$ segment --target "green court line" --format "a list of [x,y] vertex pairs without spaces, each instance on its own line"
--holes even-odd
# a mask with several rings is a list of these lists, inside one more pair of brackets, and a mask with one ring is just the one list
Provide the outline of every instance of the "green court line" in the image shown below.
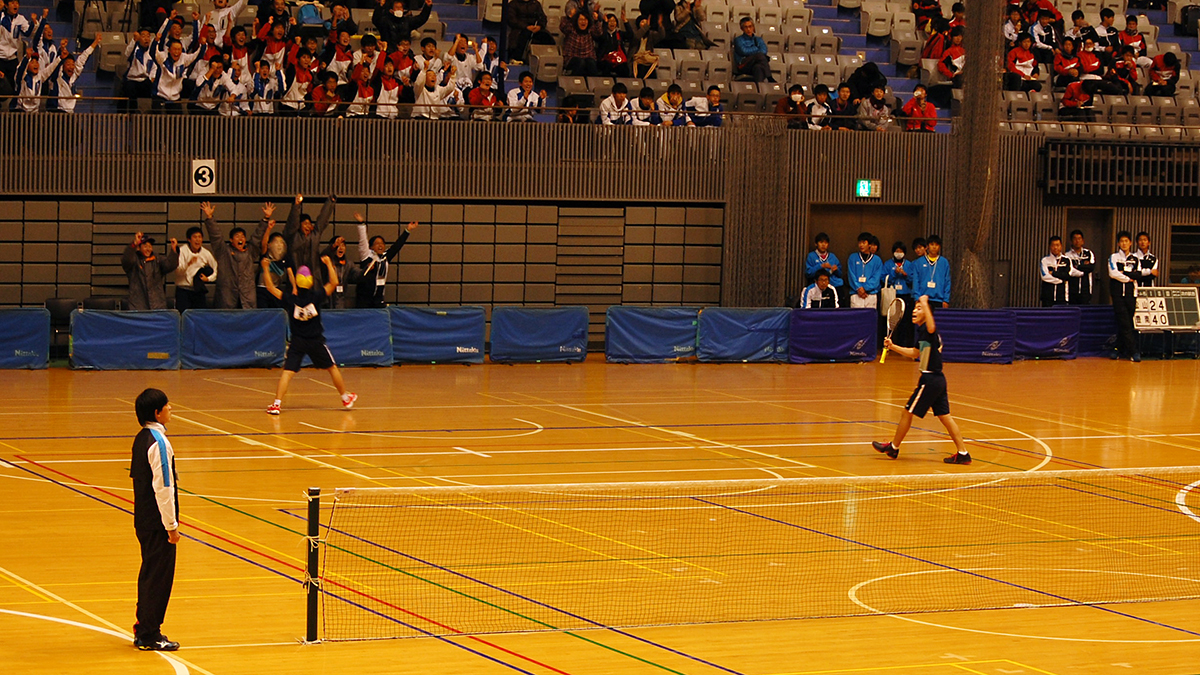
[[[351,555],[450,592],[550,629],[646,664],[677,675],[687,675],[682,672],[573,632],[560,629],[548,623],[522,614],[518,612],[483,599],[475,597],[467,593],[422,577],[418,575],[335,545],[325,544],[350,555]],[[304,533],[205,496],[196,494],[181,488],[182,491],[188,494],[301,537],[308,537]]]

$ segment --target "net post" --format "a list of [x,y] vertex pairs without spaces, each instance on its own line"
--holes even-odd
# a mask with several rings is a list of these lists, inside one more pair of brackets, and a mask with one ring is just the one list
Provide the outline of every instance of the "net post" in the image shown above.
[[308,504],[307,527],[307,536],[308,552],[305,587],[307,595],[306,628],[305,643],[314,643],[319,641],[318,634],[319,578],[320,572],[319,565],[320,487],[310,487],[307,491]]

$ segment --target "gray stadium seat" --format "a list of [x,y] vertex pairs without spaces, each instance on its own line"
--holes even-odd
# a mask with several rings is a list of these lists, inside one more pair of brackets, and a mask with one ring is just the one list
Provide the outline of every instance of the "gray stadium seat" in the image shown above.
[[786,51],[790,53],[804,53],[806,54],[811,52],[811,44],[812,38],[807,32],[797,27],[786,32],[785,43]]
[[1157,106],[1153,105],[1149,97],[1143,96],[1129,96],[1129,104],[1134,107],[1133,118],[1134,124],[1144,125],[1149,124],[1158,124],[1159,111]]
[[1034,106],[1025,92],[1021,92],[1005,91],[1002,96],[1007,105],[1008,117],[1014,121],[1021,121],[1032,120],[1034,117]]
[[920,56],[923,46],[923,42],[917,39],[915,33],[911,32],[893,33],[890,45],[892,62],[907,66],[920,65]]
[[678,62],[678,77],[685,80],[702,81],[706,79],[708,74],[708,62],[700,59],[686,59]]
[[866,35],[876,37],[884,37],[890,35],[892,27],[892,13],[886,9],[886,5],[881,2],[867,2],[862,5],[860,13],[860,21],[861,29]]
[[818,35],[813,38],[812,43],[812,51],[816,54],[827,54],[836,55],[840,49],[840,38],[835,35],[830,34],[828,35]]
[[536,81],[543,82],[556,82],[563,74],[563,59],[559,53],[557,45],[546,45],[530,44],[530,69]]

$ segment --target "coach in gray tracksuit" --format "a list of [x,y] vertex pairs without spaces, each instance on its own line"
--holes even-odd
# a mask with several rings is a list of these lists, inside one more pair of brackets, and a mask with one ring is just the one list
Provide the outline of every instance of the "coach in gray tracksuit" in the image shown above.
[[258,244],[269,227],[273,226],[274,221],[270,219],[274,211],[274,206],[268,203],[263,206],[263,216],[251,240],[256,244],[250,247],[244,228],[236,227],[231,230],[227,241],[221,227],[213,219],[215,209],[211,203],[205,202],[200,205],[205,218],[204,222],[220,272],[216,281],[214,307],[220,309],[253,309],[257,307],[256,275],[260,256],[260,248]]
[[320,260],[325,245],[321,241],[324,230],[328,227],[336,201],[336,195],[330,195],[319,214],[315,223],[308,214],[301,214],[300,210],[303,199],[303,195],[297,194],[289,214],[287,224],[283,233],[289,247],[289,254],[293,271],[305,265],[315,274],[324,269],[324,265]]
[[129,279],[129,289],[128,308],[132,310],[163,310],[167,308],[165,289],[165,278],[178,267],[178,241],[172,238],[165,256],[157,256],[154,251],[154,240],[138,232],[132,244],[122,255],[122,266]]

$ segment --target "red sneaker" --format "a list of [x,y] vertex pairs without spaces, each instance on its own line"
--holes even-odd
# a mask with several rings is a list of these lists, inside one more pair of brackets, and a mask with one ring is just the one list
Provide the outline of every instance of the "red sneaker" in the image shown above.
[[342,398],[342,403],[345,409],[352,409],[357,399],[357,394],[353,393],[346,393]]
[[280,415],[281,411],[281,406],[275,403],[271,403],[266,410],[267,413],[271,415]]

